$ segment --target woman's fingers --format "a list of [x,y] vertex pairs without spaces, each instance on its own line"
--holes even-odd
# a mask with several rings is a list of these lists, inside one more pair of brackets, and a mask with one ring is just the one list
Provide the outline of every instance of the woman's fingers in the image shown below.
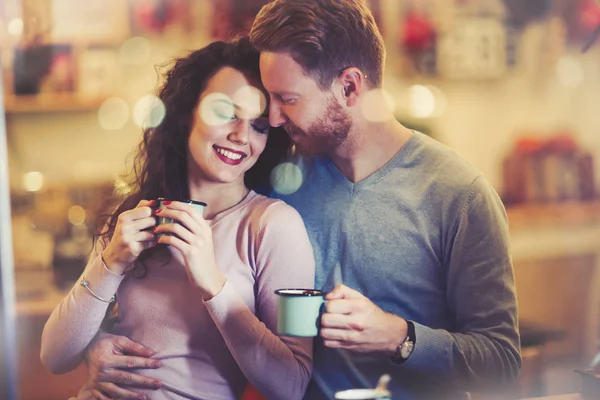
[[192,244],[195,240],[196,236],[186,228],[179,224],[175,223],[171,223],[169,224],[162,224],[158,226],[154,229],[154,234],[158,235],[166,232],[175,234],[178,237],[184,242],[188,244]]
[[121,230],[123,234],[136,233],[144,230],[156,225],[156,220],[152,215],[151,217],[147,217],[131,221],[127,223],[122,226]]
[[153,214],[153,210],[151,206],[147,204],[145,205],[140,205],[141,203],[135,208],[124,212],[119,215],[118,220],[122,224],[145,218],[151,217]]
[[[156,210],[156,215],[162,217],[166,217],[174,219],[181,223],[188,230],[193,233],[196,233],[204,227],[208,227],[207,223],[198,212],[189,206],[183,204],[179,206],[180,203],[173,202],[174,206],[169,205],[167,208]],[[173,208],[178,207],[180,208]]]
[[138,204],[136,207],[136,208],[141,207],[145,207],[145,206],[149,207],[153,207],[156,203],[156,201],[154,200],[146,200],[142,199]]

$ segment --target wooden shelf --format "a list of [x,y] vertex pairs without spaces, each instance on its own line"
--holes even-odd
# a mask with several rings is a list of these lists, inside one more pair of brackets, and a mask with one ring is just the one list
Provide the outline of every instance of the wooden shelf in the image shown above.
[[10,95],[10,94],[5,95],[4,107],[7,114],[14,113],[30,113],[53,112],[91,111],[97,110],[104,100],[104,98],[81,98],[75,94],[65,93],[63,94],[45,94],[21,96]]
[[592,200],[594,201],[578,202],[550,203],[537,204],[531,203],[508,206],[507,211],[510,227],[512,229],[531,225],[550,224],[562,224],[567,225],[598,222],[600,223],[600,200]]

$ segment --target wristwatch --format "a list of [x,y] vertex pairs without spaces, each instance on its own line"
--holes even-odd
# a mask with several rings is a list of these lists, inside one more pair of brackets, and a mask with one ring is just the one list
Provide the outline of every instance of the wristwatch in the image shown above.
[[416,342],[415,329],[414,323],[411,321],[407,321],[407,335],[403,342],[396,347],[396,353],[394,357],[392,357],[392,362],[397,364],[401,364],[405,362],[409,358],[413,351]]

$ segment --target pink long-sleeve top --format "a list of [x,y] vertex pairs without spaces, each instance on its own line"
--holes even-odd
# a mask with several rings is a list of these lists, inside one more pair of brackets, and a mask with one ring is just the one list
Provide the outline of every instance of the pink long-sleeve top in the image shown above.
[[[93,254],[83,274],[93,291],[106,300],[116,293],[118,298],[118,318],[110,333],[124,335],[156,351],[155,358],[162,360],[162,366],[156,370],[142,369],[133,372],[163,380],[163,389],[143,392],[151,399],[232,399],[240,397],[249,381],[269,399],[300,399],[304,393],[312,372],[312,339],[281,337],[276,334],[277,312],[277,296],[273,291],[279,288],[296,287],[314,288],[314,265],[313,252],[302,219],[294,209],[283,202],[251,192],[241,203],[221,213],[209,222],[212,229],[216,261],[227,280],[220,293],[208,301],[204,301],[188,279],[181,254],[170,248],[171,258],[154,257],[146,261],[147,273],[142,279],[132,272],[122,276],[114,274],[103,265],[98,249]],[[78,281],[50,316],[42,335],[41,361],[54,373],[68,372],[79,364],[88,345],[96,335],[105,316],[108,304],[96,299]]]

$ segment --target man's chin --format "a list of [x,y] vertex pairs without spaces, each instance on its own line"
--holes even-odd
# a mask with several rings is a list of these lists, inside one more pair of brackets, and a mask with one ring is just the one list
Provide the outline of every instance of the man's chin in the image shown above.
[[322,144],[316,143],[312,143],[305,141],[294,142],[296,147],[296,151],[301,155],[309,157],[315,157],[324,155],[327,153],[327,149]]

